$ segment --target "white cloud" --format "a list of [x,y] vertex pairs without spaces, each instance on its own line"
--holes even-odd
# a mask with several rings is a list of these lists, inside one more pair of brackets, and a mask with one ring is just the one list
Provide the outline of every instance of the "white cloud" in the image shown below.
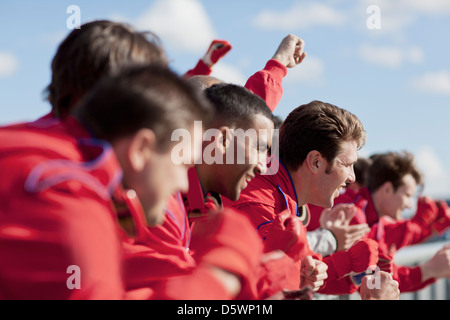
[[342,25],[346,22],[347,18],[344,13],[337,10],[330,6],[320,3],[315,2],[306,4],[300,3],[295,3],[292,7],[285,10],[276,12],[268,10],[265,10],[259,13],[253,20],[253,25],[260,28],[265,29],[286,30],[291,31],[297,29],[303,29],[315,26],[325,25],[332,26]]
[[[338,0],[316,1],[301,1],[297,0],[294,4],[287,8],[279,10],[263,10],[258,13],[253,20],[253,25],[259,28],[273,30],[280,30],[292,32],[296,30],[319,26],[331,26],[335,27],[351,25],[357,29],[363,28],[367,30],[369,35],[378,36],[387,36],[398,39],[402,39],[407,29],[422,17],[441,17],[450,16],[450,0],[371,0],[349,1]],[[373,30],[368,30],[362,19],[366,19],[371,16],[367,13],[367,8],[372,5],[380,7],[381,29]]]
[[201,54],[207,50],[211,41],[216,37],[216,33],[207,13],[199,0],[157,0],[154,4],[135,21],[136,27],[141,30],[149,30],[155,33],[161,38],[165,45],[194,54]]
[[450,172],[447,172],[434,149],[428,146],[424,146],[415,153],[415,157],[417,165],[423,173],[425,180],[425,184],[424,193],[429,196],[436,198],[450,198]]
[[438,71],[436,72],[431,72],[415,78],[411,82],[411,86],[415,89],[419,90],[423,92],[433,93],[440,94],[450,94],[450,72],[446,71]]
[[19,61],[15,55],[9,52],[0,52],[0,78],[4,78],[12,76],[17,70],[19,66]]
[[393,69],[398,68],[402,66],[407,63],[412,63],[416,64],[422,62],[424,59],[424,54],[421,48],[417,47],[412,47],[404,49],[399,47],[391,46],[377,46],[370,44],[362,44],[358,49],[358,54],[361,58],[367,62],[377,65]]
[[366,0],[360,4],[366,7],[373,5],[377,5],[380,9],[381,28],[375,32],[372,31],[368,34],[375,35],[379,34],[397,37],[403,32],[405,28],[413,23],[416,19],[416,15],[410,6],[406,6],[402,0],[390,1],[392,0]]
[[403,0],[404,6],[410,7],[411,9],[423,14],[438,15],[445,15],[450,14],[450,1],[446,0]]

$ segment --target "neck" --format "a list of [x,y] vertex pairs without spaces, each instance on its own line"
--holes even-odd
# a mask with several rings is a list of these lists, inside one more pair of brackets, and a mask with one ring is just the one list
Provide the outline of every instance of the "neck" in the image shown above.
[[371,192],[369,191],[370,194],[372,198],[373,204],[377,213],[377,214],[379,217],[383,216],[380,206],[383,200],[381,199],[381,195],[379,191]]
[[199,164],[194,167],[196,168],[199,180],[204,192],[207,193],[211,191],[211,185],[209,179],[209,177],[214,176],[209,173],[210,166],[212,165]]
[[299,207],[303,206],[307,204],[308,194],[308,190],[305,186],[305,181],[308,179],[304,179],[304,178],[301,173],[301,167],[295,171],[293,171],[289,169],[287,169],[287,171],[291,177],[295,191],[298,202]]

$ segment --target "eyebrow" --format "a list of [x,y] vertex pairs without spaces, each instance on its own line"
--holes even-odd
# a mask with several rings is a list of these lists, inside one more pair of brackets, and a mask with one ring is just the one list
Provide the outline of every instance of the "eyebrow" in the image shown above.
[[335,158],[337,159],[341,162],[346,166],[348,166],[355,165],[357,162],[357,160],[350,163],[342,160],[343,159]]

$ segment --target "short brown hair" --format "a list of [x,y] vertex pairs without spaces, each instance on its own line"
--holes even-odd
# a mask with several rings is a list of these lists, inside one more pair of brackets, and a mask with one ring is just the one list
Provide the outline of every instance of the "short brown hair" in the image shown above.
[[214,109],[213,125],[216,129],[224,125],[233,128],[239,128],[244,129],[252,127],[255,116],[259,114],[272,121],[273,115],[263,99],[253,93],[246,88],[238,85],[223,83],[219,84],[216,84],[204,90],[204,94]]
[[208,122],[211,116],[212,110],[210,105],[201,93],[168,68],[156,65],[150,65],[130,68],[113,77],[108,77],[99,82],[82,100],[79,106],[74,112],[77,119],[92,133],[95,138],[105,140],[113,144],[117,139],[131,135],[144,128],[151,129],[156,135],[159,149],[163,151],[168,150],[173,144],[171,139],[173,131],[177,129],[190,129],[196,120]]
[[356,141],[359,149],[366,143],[366,134],[362,124],[356,116],[349,112],[334,105],[318,101],[313,101],[308,104],[300,106],[290,113],[283,123],[280,129],[280,135],[279,152],[281,161],[285,164],[288,169],[296,171],[303,162],[310,151],[316,150],[320,152],[325,159],[330,162],[337,156],[340,150],[342,142],[347,141]]
[[374,192],[386,182],[391,182],[395,191],[401,186],[403,185],[403,177],[408,174],[411,174],[415,180],[417,185],[423,185],[423,178],[422,174],[415,165],[414,158],[409,152],[404,151],[399,153],[395,152],[392,152],[377,154],[371,157],[372,161],[373,161],[368,170],[367,185],[370,191]]
[[360,156],[355,164],[354,163],[355,180],[360,186],[365,187],[367,184],[367,172],[372,162],[373,161],[369,158],[362,158]]
[[79,29],[74,29],[59,46],[51,64],[52,76],[51,82],[46,90],[47,98],[52,106],[52,111],[55,116],[62,118],[66,117],[74,106],[95,83],[105,76],[111,76],[132,65],[139,64],[157,63],[167,65],[166,55],[157,36],[148,32],[138,32],[129,25],[102,20],[86,23]]

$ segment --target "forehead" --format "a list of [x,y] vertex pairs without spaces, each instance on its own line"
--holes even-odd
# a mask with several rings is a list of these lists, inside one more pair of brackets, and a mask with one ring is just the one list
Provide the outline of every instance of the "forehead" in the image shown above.
[[358,160],[358,156],[357,152],[358,148],[358,144],[357,142],[353,140],[354,141],[345,141],[341,143],[341,147],[340,151],[336,157],[347,164],[353,164]]
[[252,128],[257,130],[260,129],[267,129],[269,130],[274,129],[274,125],[272,120],[269,119],[265,116],[261,114],[255,114],[252,120]]
[[274,128],[274,124],[272,120],[261,114],[257,114],[252,117],[252,120],[250,124],[246,130],[251,130],[256,134],[255,138],[257,138],[252,142],[259,142],[259,144],[266,144],[270,145],[272,140],[273,132]]
[[415,194],[417,188],[417,184],[414,178],[411,174],[406,174],[402,179],[402,184],[399,188],[398,190],[400,190],[406,193],[411,194]]

